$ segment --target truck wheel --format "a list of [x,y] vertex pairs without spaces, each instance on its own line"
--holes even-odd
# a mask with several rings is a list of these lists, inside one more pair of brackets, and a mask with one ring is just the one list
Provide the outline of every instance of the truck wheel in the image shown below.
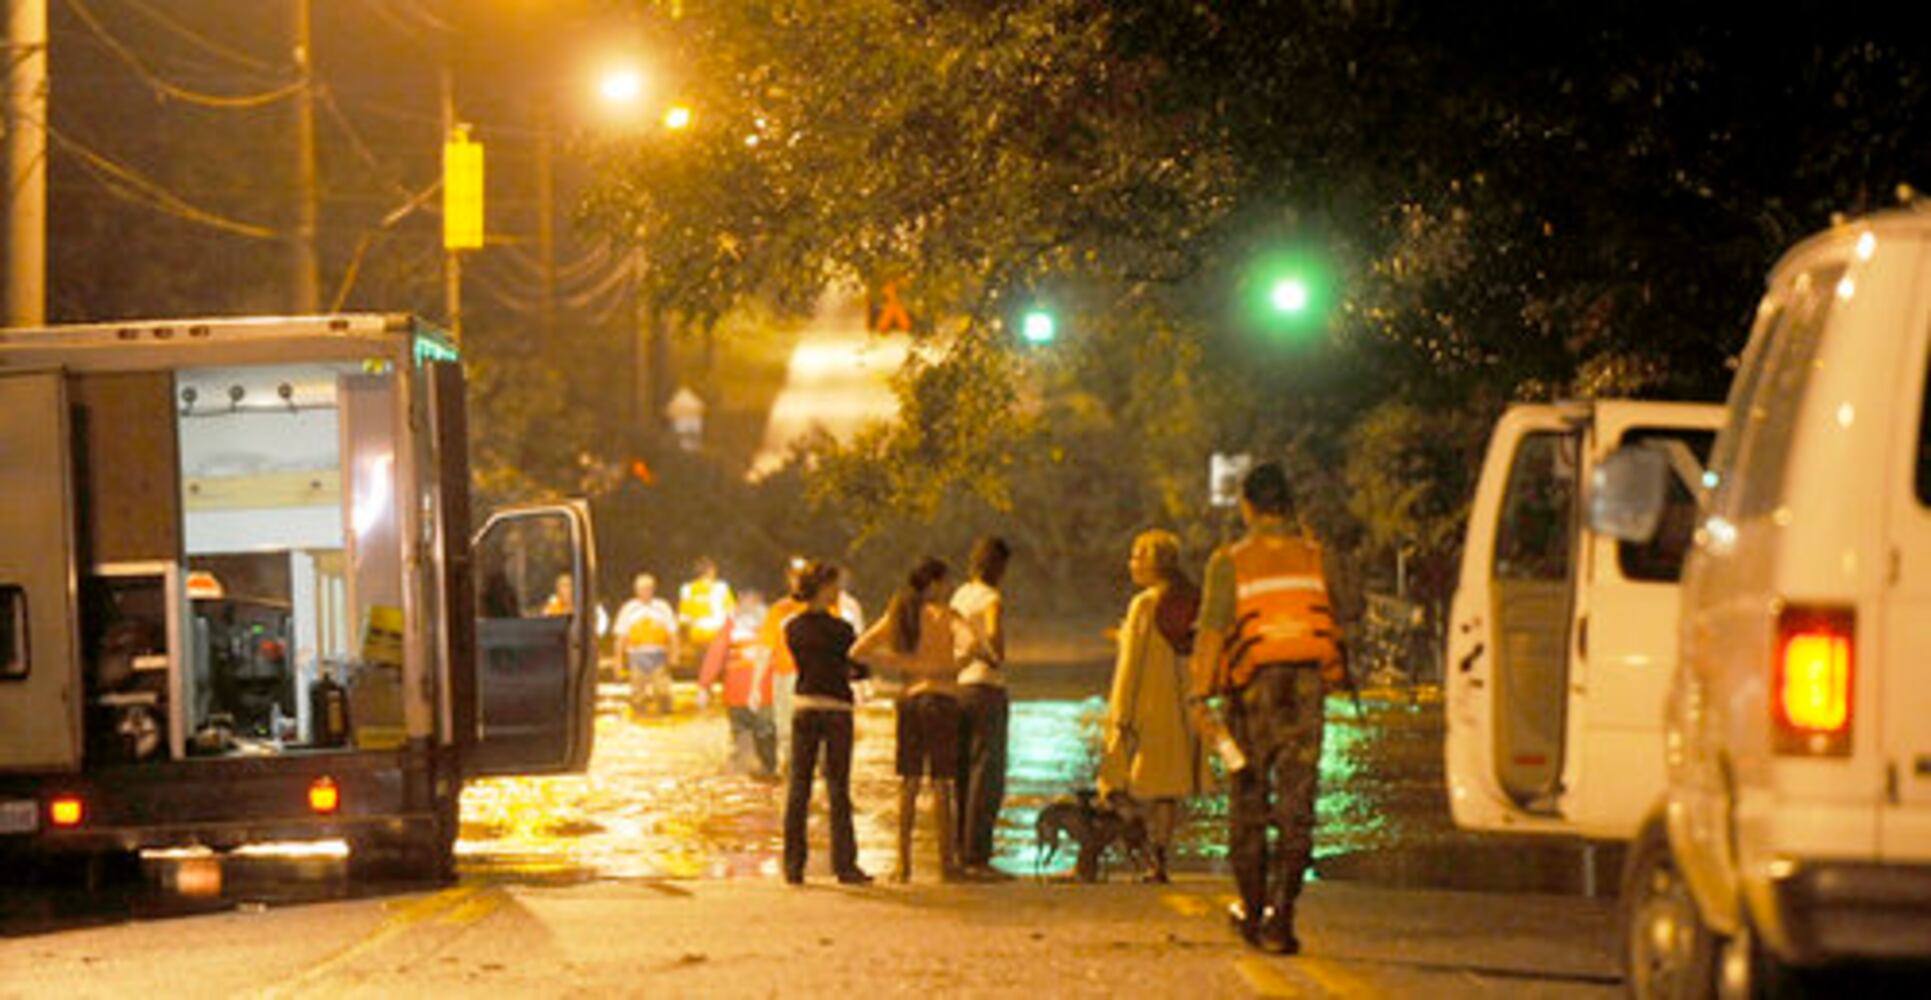
[[1661,819],[1649,821],[1631,848],[1624,872],[1621,897],[1625,985],[1628,995],[1645,1000],[1700,1000],[1716,993],[1719,939],[1706,925],[1672,855]]

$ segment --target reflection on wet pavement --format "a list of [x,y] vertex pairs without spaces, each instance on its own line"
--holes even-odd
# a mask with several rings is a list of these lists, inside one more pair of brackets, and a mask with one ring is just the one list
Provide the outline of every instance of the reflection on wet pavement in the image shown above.
[[[696,714],[683,691],[678,715],[634,719],[618,707],[599,719],[597,751],[588,775],[480,781],[465,791],[460,859],[466,872],[580,869],[604,878],[705,878],[777,875],[783,784],[727,772],[727,724],[721,713]],[[1345,699],[1332,699],[1323,756],[1317,853],[1323,859],[1442,847],[1460,838],[1447,817],[1441,781],[1439,700],[1424,692],[1369,698],[1362,718]],[[1041,868],[1033,823],[1042,806],[1092,784],[1104,701],[1094,697],[1015,700],[1011,714],[1008,798],[996,832],[995,865],[1013,874],[1064,874],[1073,862],[1068,850]],[[880,874],[893,866],[897,779],[892,774],[893,728],[890,706],[876,703],[858,711],[853,787],[861,865]],[[1175,861],[1182,869],[1224,868],[1226,799],[1218,794],[1194,801],[1181,828]],[[915,868],[923,878],[937,870],[928,805],[922,799]],[[822,787],[814,797],[812,871],[827,869]]]

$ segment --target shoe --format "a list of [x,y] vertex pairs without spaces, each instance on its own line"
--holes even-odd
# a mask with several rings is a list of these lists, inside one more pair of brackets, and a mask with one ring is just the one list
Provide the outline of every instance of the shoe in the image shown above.
[[839,883],[845,885],[868,885],[874,883],[874,878],[864,871],[857,869],[838,873],[836,877]]
[[1285,956],[1298,954],[1301,949],[1300,942],[1291,929],[1281,928],[1268,928],[1261,931],[1257,936],[1257,940],[1250,942],[1261,951],[1271,954]]
[[802,873],[785,872],[784,879],[787,884],[794,885],[802,885],[804,881],[804,877]]
[[893,881],[900,884],[909,884],[911,881],[911,871],[909,867],[898,867],[894,869],[892,876]]
[[1227,906],[1227,915],[1230,926],[1248,945],[1257,949],[1262,948],[1258,921],[1248,919],[1243,904],[1237,900]]

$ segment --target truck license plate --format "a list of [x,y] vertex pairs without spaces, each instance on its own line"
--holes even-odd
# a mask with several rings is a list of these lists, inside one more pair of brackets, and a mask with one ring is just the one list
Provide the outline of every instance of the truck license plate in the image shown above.
[[0,800],[0,833],[34,833],[38,828],[39,803],[34,800]]

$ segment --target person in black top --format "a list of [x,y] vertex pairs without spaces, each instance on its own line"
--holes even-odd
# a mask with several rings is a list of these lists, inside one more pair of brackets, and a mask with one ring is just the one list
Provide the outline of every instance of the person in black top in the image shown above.
[[784,872],[787,883],[802,883],[807,856],[806,829],[813,777],[820,751],[824,753],[824,777],[829,797],[833,870],[841,884],[867,884],[873,879],[858,868],[850,792],[850,776],[853,742],[853,698],[851,681],[866,676],[864,668],[848,657],[856,635],[851,625],[838,617],[839,569],[827,563],[810,561],[797,573],[794,596],[809,607],[788,621],[783,634],[797,667],[787,801],[784,816]]

